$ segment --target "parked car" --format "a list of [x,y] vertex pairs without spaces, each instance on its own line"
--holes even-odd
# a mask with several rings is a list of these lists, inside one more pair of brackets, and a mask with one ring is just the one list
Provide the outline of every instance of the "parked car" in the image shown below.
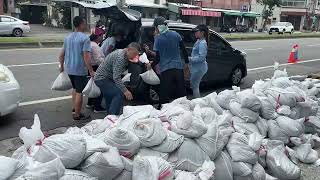
[[294,29],[293,25],[289,22],[279,22],[275,24],[270,27],[269,32],[270,35],[274,32],[281,34],[285,33],[289,33],[292,34],[294,30]]
[[10,16],[0,15],[0,35],[12,35],[16,37],[21,37],[23,34],[31,31],[30,27],[29,22],[18,19]]
[[[209,36],[207,61],[208,63],[208,71],[202,80],[202,84],[212,84],[212,82],[218,83],[221,82],[228,82],[233,85],[239,85],[244,77],[246,77],[247,73],[246,58],[246,53],[243,52],[234,48],[222,37],[217,33],[211,30],[210,31]],[[137,64],[130,72],[130,65],[129,68],[129,72],[133,74],[131,76],[131,81],[133,81],[133,87],[128,87],[133,93],[137,97],[143,97],[151,103],[158,101],[158,86],[150,86],[146,85],[139,80],[139,74],[144,72],[145,68],[142,66],[139,68]],[[168,25],[170,29],[175,31],[179,33],[183,39],[189,53],[190,55],[196,39],[192,30],[196,25],[173,21],[169,21]],[[141,43],[141,44],[145,44],[146,39],[153,41],[153,37],[151,32],[155,31],[154,30],[153,26],[153,19],[142,19],[142,25],[139,30],[138,37],[137,41]],[[186,84],[189,88],[190,83],[189,81],[189,77],[186,77]],[[145,37],[149,34],[152,37]]]
[[0,65],[0,116],[4,116],[13,112],[16,110],[19,104],[21,96],[20,93],[20,86],[18,82],[15,78],[12,72],[5,66],[1,64]]

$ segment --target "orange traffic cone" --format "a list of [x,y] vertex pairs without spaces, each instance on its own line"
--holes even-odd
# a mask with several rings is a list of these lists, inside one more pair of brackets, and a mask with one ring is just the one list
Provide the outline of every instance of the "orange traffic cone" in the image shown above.
[[293,63],[291,64],[297,63],[298,60],[299,62],[298,55],[298,50],[299,46],[296,44],[295,44],[292,49],[289,56],[288,63]]

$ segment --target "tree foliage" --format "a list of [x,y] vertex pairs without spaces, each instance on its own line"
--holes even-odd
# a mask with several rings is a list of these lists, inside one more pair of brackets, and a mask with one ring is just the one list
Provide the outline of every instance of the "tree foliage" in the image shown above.
[[266,23],[268,19],[268,18],[273,16],[273,12],[275,7],[280,7],[282,3],[281,4],[281,0],[257,0],[257,2],[263,5],[264,5],[264,10],[263,8],[262,16],[264,20],[263,29],[265,29]]

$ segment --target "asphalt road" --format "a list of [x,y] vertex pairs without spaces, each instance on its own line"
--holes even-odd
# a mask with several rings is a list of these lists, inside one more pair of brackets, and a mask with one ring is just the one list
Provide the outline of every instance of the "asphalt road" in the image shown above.
[[[58,68],[57,59],[60,49],[58,48],[50,49],[26,49],[0,50],[0,63],[6,65],[12,70],[20,84],[22,89],[22,103],[18,110],[14,113],[0,119],[0,140],[18,136],[19,129],[24,126],[30,127],[33,122],[33,114],[38,113],[42,123],[42,130],[48,130],[64,126],[81,126],[84,122],[73,122],[71,114],[71,104],[69,92],[56,92],[50,90],[51,84],[58,74]],[[287,40],[243,41],[230,42],[234,47],[247,52],[248,58],[247,62],[248,68],[248,76],[244,81],[240,88],[247,88],[251,86],[255,80],[268,78],[272,75],[274,62],[278,62],[286,67],[289,74],[294,75],[299,74],[303,75],[318,72],[320,67],[320,39],[291,39]],[[294,65],[286,65],[291,48],[294,43],[300,44],[300,51],[301,63]],[[208,93],[223,88],[229,88],[218,85],[209,89],[204,93]],[[92,114],[94,118],[104,118],[104,114]]]

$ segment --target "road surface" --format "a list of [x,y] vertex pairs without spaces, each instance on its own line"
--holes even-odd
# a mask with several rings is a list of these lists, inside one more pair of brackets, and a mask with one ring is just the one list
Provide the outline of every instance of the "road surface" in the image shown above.
[[[0,62],[10,68],[14,73],[22,88],[22,102],[18,110],[13,114],[0,119],[0,140],[18,136],[19,129],[24,126],[29,127],[33,122],[33,114],[38,113],[42,123],[42,129],[47,130],[65,126],[81,126],[84,122],[76,122],[72,120],[71,111],[71,104],[70,97],[68,92],[55,92],[50,90],[51,84],[55,79],[58,74],[58,66],[57,59],[60,49],[58,48],[52,48],[50,49],[28,49],[0,50],[1,59]],[[251,41],[236,41],[231,43],[234,47],[247,52],[248,58],[247,62],[248,68],[248,76],[244,81],[240,88],[248,88],[258,79],[264,79],[270,77],[273,72],[273,65],[276,61],[285,66],[290,75],[303,74],[308,74],[318,72],[320,68],[320,39],[299,39],[277,40]],[[300,47],[300,51],[301,63],[294,65],[286,65],[291,48],[294,43],[298,43]],[[95,118],[103,118],[105,114],[100,114],[96,115],[92,113]],[[209,92],[214,91],[222,86],[217,86],[209,90]]]

